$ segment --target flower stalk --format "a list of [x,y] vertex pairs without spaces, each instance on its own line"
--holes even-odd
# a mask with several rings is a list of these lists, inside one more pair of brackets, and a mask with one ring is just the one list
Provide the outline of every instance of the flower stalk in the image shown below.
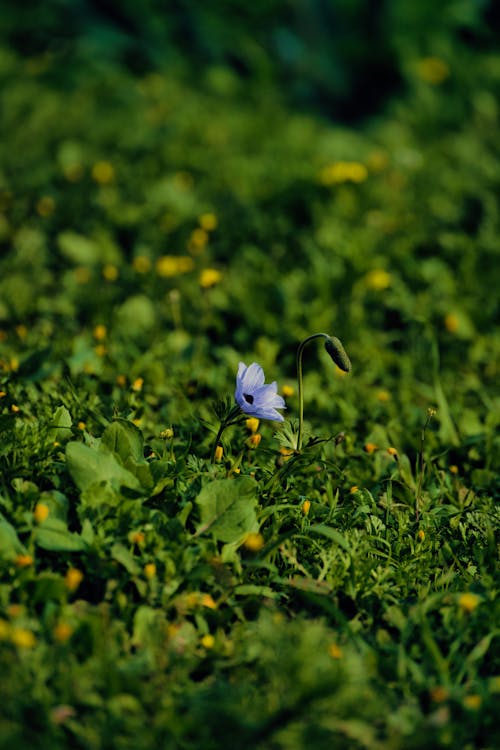
[[304,411],[303,400],[303,384],[302,363],[303,351],[306,345],[311,341],[318,338],[325,338],[325,349],[333,361],[342,371],[347,372],[351,371],[351,364],[348,356],[340,340],[325,333],[317,333],[309,336],[300,343],[297,352],[296,360],[298,387],[299,411],[299,423],[296,450],[301,451],[303,428],[303,415]]

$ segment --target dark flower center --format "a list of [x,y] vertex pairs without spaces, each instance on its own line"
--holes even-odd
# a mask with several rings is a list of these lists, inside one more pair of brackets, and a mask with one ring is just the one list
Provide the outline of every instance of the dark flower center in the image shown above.
[[253,404],[254,400],[254,399],[253,395],[249,394],[243,394],[243,396],[247,403],[252,404]]

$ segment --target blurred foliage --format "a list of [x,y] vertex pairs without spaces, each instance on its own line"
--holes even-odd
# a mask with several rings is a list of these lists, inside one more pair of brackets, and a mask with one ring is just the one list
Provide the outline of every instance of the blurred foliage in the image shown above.
[[[63,2],[7,4],[1,15],[0,89],[0,748],[110,748],[326,748],[408,750],[457,747],[490,750],[498,745],[499,652],[498,647],[499,416],[498,253],[500,187],[498,9],[492,2],[396,2],[142,3]],[[287,400],[285,426],[235,424],[223,433],[217,462],[209,461],[218,427],[217,402],[230,406],[240,360],[260,362]],[[293,452],[298,402],[294,384],[297,345],[319,330],[341,338],[354,366],[350,376],[335,369],[321,347],[309,346],[304,360],[305,448]],[[339,122],[351,118],[370,118],[355,129]]]

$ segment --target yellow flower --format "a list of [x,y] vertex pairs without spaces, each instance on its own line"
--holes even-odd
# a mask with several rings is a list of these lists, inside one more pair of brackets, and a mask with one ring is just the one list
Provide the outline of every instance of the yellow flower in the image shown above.
[[28,567],[32,565],[34,561],[32,556],[28,554],[20,554],[16,556],[14,561],[16,566],[20,568]]
[[417,73],[422,80],[432,85],[438,85],[448,78],[450,74],[450,70],[448,64],[439,58],[431,56],[422,59],[418,62],[417,69]]
[[303,502],[302,507],[301,509],[304,516],[307,516],[309,513],[311,505],[311,501],[307,499]]
[[118,386],[123,387],[126,385],[126,376],[122,374],[118,374],[116,377],[116,382]]
[[216,609],[218,607],[217,606],[213,598],[210,594],[202,594],[200,601],[201,606],[212,609]]
[[94,327],[93,334],[94,338],[98,341],[102,341],[106,338],[107,334],[107,330],[106,326],[102,324],[99,324]]
[[215,640],[214,636],[210,634],[206,634],[201,638],[200,642],[203,647],[207,649],[211,649],[213,648],[215,644]]
[[459,470],[457,466],[455,465],[450,465],[449,469],[450,473],[455,474],[455,475],[458,474]]
[[462,594],[458,597],[458,606],[464,611],[468,613],[472,613],[479,605],[481,600],[479,596],[471,592],[467,592]]
[[45,504],[40,502],[36,504],[34,511],[34,517],[35,521],[39,524],[43,523],[47,518],[49,514],[49,507]]
[[200,253],[205,247],[209,240],[209,236],[205,229],[201,228],[197,228],[192,231],[187,244],[188,249],[191,253],[196,254]]
[[38,200],[36,207],[37,212],[40,216],[45,218],[49,216],[54,212],[55,208],[55,202],[53,198],[49,196],[43,196]]
[[386,390],[380,389],[382,390],[377,391],[376,396],[377,400],[380,402],[386,402],[390,401],[391,397],[390,393]]
[[14,627],[11,632],[10,637],[11,642],[19,648],[31,649],[35,646],[36,642],[36,638],[32,631],[25,628],[18,627]]
[[398,452],[396,448],[392,447],[388,447],[387,449],[387,453],[391,456],[395,458],[399,457],[398,456]]
[[11,407],[11,411],[14,413],[18,413],[20,411],[20,407],[15,404],[12,404]]
[[464,707],[470,710],[478,710],[482,703],[482,699],[480,695],[476,694],[471,694],[464,697],[463,702]]
[[137,273],[144,274],[150,271],[151,267],[151,261],[147,256],[138,256],[134,257],[133,262],[133,268]]
[[144,573],[147,578],[151,580],[152,579],[156,576],[156,565],[153,563],[149,563],[144,566]]
[[115,172],[114,168],[110,162],[106,161],[98,161],[92,168],[92,177],[94,181],[101,185],[108,184],[113,181],[115,176]]
[[250,551],[255,552],[260,551],[263,547],[265,543],[263,536],[259,533],[251,532],[246,537],[244,541],[244,547]]
[[292,397],[294,395],[295,391],[293,387],[285,384],[282,388],[282,393],[283,397],[288,398]]
[[105,280],[111,282],[115,281],[118,277],[119,273],[118,268],[114,265],[109,263],[105,264],[102,270],[102,274]]
[[170,440],[173,439],[174,435],[174,430],[170,427],[160,432],[160,437],[166,440]]
[[218,221],[216,215],[212,213],[203,213],[199,218],[199,223],[202,229],[208,232],[215,230],[218,224]]
[[425,538],[425,531],[422,529],[420,529],[417,534],[417,537],[419,541],[423,541]]
[[375,452],[378,448],[378,447],[375,443],[367,442],[364,446],[364,450],[369,454],[371,454]]
[[59,622],[55,627],[53,633],[55,639],[61,643],[67,642],[73,633],[73,629],[68,623],[64,622]]
[[222,278],[221,272],[216,269],[210,268],[206,268],[201,271],[199,278],[199,283],[202,288],[209,288],[214,286],[220,282]]
[[84,431],[86,428],[86,423],[83,421],[79,421],[77,425],[77,427],[80,431]]
[[73,568],[69,568],[66,574],[65,579],[65,584],[67,589],[72,592],[76,591],[81,583],[83,579],[83,574],[80,570]]
[[216,462],[220,462],[222,458],[223,454],[223,448],[221,445],[217,445],[215,451],[214,457]]
[[359,487],[355,485],[350,488],[350,492],[351,494],[355,494],[357,491],[358,493]]
[[143,388],[144,380],[142,377],[137,377],[132,384],[132,390],[136,392],[140,392]]
[[391,275],[386,270],[382,269],[374,269],[367,274],[366,273],[365,280],[366,286],[370,289],[377,291],[382,291],[386,289],[390,286],[391,282]]
[[342,650],[337,644],[333,643],[328,647],[328,653],[330,657],[336,660],[341,659],[342,657]]
[[258,429],[259,425],[259,419],[255,417],[251,417],[247,419],[246,418],[245,424],[248,430],[253,433],[256,433]]
[[444,320],[444,324],[446,329],[449,333],[455,333],[458,331],[460,323],[457,315],[453,313],[450,313],[445,316]]
[[192,258],[188,256],[170,256],[166,255],[158,258],[156,264],[156,270],[159,275],[166,278],[189,272],[194,268],[194,262]]
[[326,166],[320,171],[319,178],[320,182],[326,186],[347,182],[361,183],[367,179],[368,173],[366,166],[358,162],[354,162],[338,161]]
[[143,545],[145,540],[145,536],[143,532],[139,531],[135,531],[137,532],[131,532],[129,535],[129,539],[132,544],[136,544],[139,546]]

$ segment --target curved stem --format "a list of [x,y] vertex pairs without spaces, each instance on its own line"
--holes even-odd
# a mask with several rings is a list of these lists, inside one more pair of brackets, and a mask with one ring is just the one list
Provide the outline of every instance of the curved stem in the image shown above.
[[303,392],[302,361],[303,349],[308,342],[314,339],[321,337],[330,340],[330,335],[323,333],[316,333],[306,338],[298,347],[296,360],[297,368],[298,389],[299,409],[299,424],[296,450],[301,451],[303,427]]

